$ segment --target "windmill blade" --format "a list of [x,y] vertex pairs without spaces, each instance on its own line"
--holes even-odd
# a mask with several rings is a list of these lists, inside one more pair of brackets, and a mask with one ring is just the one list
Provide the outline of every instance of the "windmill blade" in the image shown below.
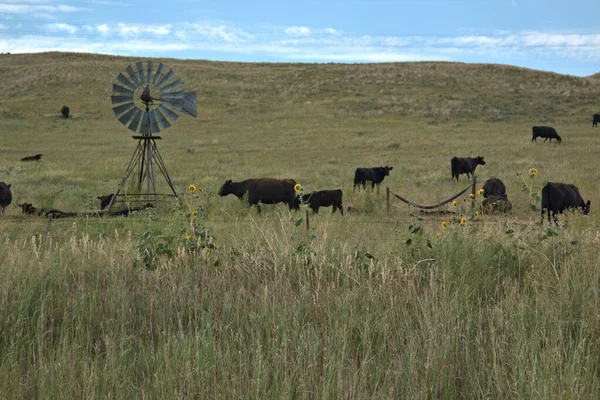
[[185,92],[184,97],[183,105],[183,109],[182,111],[186,114],[195,118],[198,116],[197,115],[196,92]]
[[158,80],[163,76],[165,65],[161,63],[159,63],[159,66],[155,75],[152,81],[153,85],[157,85]]
[[162,96],[162,99],[173,100],[183,100],[184,98],[184,92],[176,92],[172,93],[167,93]]
[[151,81],[152,73],[154,66],[154,62],[150,60],[148,62],[148,68],[146,78],[146,83],[148,83],[148,85]]
[[134,91],[116,84],[113,84],[112,91],[116,94],[130,96],[133,98],[134,92]]
[[137,68],[140,78],[140,82],[143,83],[145,82],[145,79],[143,61],[142,63],[141,61],[136,63]]
[[133,132],[137,132],[138,124],[139,126],[140,119],[142,115],[142,111],[138,109],[136,109],[136,111],[135,115],[132,120],[131,124],[129,125],[128,129],[132,130]]
[[170,110],[163,105],[162,104],[156,109],[158,110],[168,118],[173,121],[176,121],[179,117],[179,115]]
[[126,71],[131,79],[134,83],[136,87],[140,85],[141,84],[139,80],[137,75],[131,66],[127,66]]
[[113,108],[113,111],[117,117],[123,113],[131,109],[136,106],[135,105],[133,102],[131,102],[123,105],[117,106]]
[[159,124],[162,128],[163,130],[168,128],[172,125],[167,121],[166,117],[161,113],[160,109],[160,107],[156,109],[155,108],[154,112],[156,116],[156,119]]
[[149,136],[151,135],[149,121],[149,114],[151,113],[144,111],[142,116],[140,129],[140,133],[145,136]]
[[172,69],[159,81],[160,82],[156,85],[160,88],[165,85],[166,85],[169,80],[175,75],[174,71]]
[[162,94],[168,92],[168,91],[176,89],[182,86],[183,86],[183,84],[180,80],[176,80],[176,81],[161,88],[160,89],[160,93]]
[[138,110],[137,108],[133,107],[127,112],[120,117],[119,116],[119,121],[124,125],[126,126]]
[[163,104],[177,111],[182,111],[182,102],[180,101],[173,101],[163,100],[162,103]]
[[121,73],[119,73],[118,77],[117,75],[117,80],[121,83],[127,87],[132,90],[136,90],[136,86],[126,77]]
[[111,98],[112,104],[122,103],[127,102],[131,102],[133,99],[133,97],[129,96],[122,96],[112,95]]
[[155,112],[154,110],[149,112],[150,126],[150,133],[159,133],[160,131],[160,129],[158,125],[156,115],[155,117]]

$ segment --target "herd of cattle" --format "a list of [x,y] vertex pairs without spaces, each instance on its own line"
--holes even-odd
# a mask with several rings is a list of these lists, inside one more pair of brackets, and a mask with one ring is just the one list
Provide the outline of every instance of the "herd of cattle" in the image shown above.
[[[241,200],[245,195],[250,206],[256,205],[260,213],[260,203],[267,204],[285,203],[292,209],[299,209],[301,204],[305,204],[316,213],[323,207],[332,207],[332,214],[339,210],[343,216],[342,189],[314,191],[308,194],[297,193],[299,185],[294,179],[259,178],[235,182],[227,179],[218,192],[221,197],[233,194]],[[551,214],[556,222],[556,214],[561,213],[568,209],[581,209],[585,215],[589,213],[590,201],[584,202],[576,185],[548,182],[541,191],[542,197],[541,205],[543,218],[546,211],[550,222]],[[490,178],[483,184],[484,198],[481,207],[490,212],[508,212],[513,207],[508,200],[504,183],[499,178]],[[384,178],[389,175],[394,167],[384,166],[371,168],[359,168],[355,169],[353,190],[362,187],[365,191],[367,182],[371,183],[372,190],[376,187],[379,194],[379,187]],[[461,174],[472,176],[478,165],[485,165],[484,157],[479,156],[474,158],[466,158],[452,157],[451,162],[452,179],[458,181]],[[54,209],[47,210],[35,208],[31,203],[21,203],[20,206],[24,214],[51,216],[56,218],[77,216],[77,213],[69,213]],[[533,126],[532,131],[532,143],[539,137],[544,138],[544,142],[554,139],[558,142],[563,141],[554,128],[546,126]],[[0,181],[0,205],[3,215],[5,208],[12,203],[11,185]],[[125,216],[152,206],[149,202],[144,206],[133,208],[127,207],[109,214],[116,216]],[[99,196],[101,211],[110,204],[114,194]],[[25,157],[20,161],[41,161],[42,153]],[[594,114],[592,125],[595,128],[600,120],[600,114]],[[70,110],[64,105],[61,111],[64,118],[68,118]]]

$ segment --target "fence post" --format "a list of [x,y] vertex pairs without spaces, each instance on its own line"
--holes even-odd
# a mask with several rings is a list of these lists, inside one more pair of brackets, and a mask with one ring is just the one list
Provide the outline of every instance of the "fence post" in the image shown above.
[[308,209],[305,210],[306,224],[307,232],[311,231],[310,230],[309,215]]
[[388,216],[390,213],[390,189],[387,185],[386,188],[386,196],[387,212]]
[[475,216],[474,215],[475,202],[476,190],[476,185],[477,179],[475,175],[472,175],[472,182],[471,195],[472,193],[471,200],[471,217]]

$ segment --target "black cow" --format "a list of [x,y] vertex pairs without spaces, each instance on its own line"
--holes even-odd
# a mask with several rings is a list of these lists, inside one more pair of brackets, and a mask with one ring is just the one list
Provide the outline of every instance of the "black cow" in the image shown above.
[[7,206],[11,204],[12,200],[11,184],[7,184],[3,182],[0,182],[0,207],[2,208],[2,212],[4,215],[4,211]]
[[149,203],[145,204],[147,205],[135,207],[134,208],[126,207],[122,208],[119,210],[111,213],[111,216],[121,216],[128,217],[128,215],[132,213],[137,212],[144,210],[148,208],[153,208],[154,206],[153,204]]
[[100,201],[100,209],[103,210],[109,205],[111,201],[114,196],[114,194],[110,194],[102,196],[97,196],[97,200],[98,198]]
[[467,177],[469,177],[473,174],[475,170],[478,165],[485,165],[484,157],[479,156],[475,158],[465,158],[453,157],[451,160],[451,165],[452,179],[456,178],[457,182],[459,179],[459,174],[467,174]]
[[307,194],[302,195],[300,200],[304,203],[308,204],[314,213],[318,213],[319,207],[325,207],[332,206],[332,214],[338,209],[343,216],[342,197],[343,194],[341,188],[336,190],[329,190],[317,191]]
[[355,190],[358,185],[360,191],[360,187],[361,183],[364,191],[367,180],[372,182],[372,191],[377,184],[377,193],[379,193],[379,185],[383,180],[385,176],[388,176],[390,171],[393,170],[393,167],[384,166],[386,167],[364,168],[357,168],[355,171],[354,181],[354,185],[353,189]]
[[595,127],[597,126],[598,122],[600,122],[600,114],[594,114],[593,117],[593,122],[592,126]]
[[66,120],[69,116],[70,110],[68,106],[64,105],[61,110],[62,115]]
[[23,214],[38,215],[39,216],[43,215],[47,217],[50,215],[54,218],[59,218],[76,217],[78,213],[68,212],[64,212],[60,210],[56,209],[44,210],[46,209],[39,209],[33,206],[32,203],[23,203],[18,205],[22,208]]
[[498,178],[493,177],[486,180],[483,186],[484,191],[483,196],[487,198],[489,196],[501,196],[506,198],[506,188],[504,183]]
[[510,201],[506,197],[506,195],[500,196],[502,195],[490,195],[482,201],[482,209],[487,213],[495,213],[493,212],[505,213],[509,212],[512,208]]
[[21,161],[25,162],[30,161],[39,161],[43,155],[44,154],[37,154],[34,156],[30,156],[22,158]]
[[296,199],[296,195],[294,189],[296,181],[292,179],[285,179],[261,178],[259,179],[250,179],[239,182],[234,182],[228,179],[219,190],[219,195],[222,196],[233,194],[241,200],[247,192],[249,206],[256,205],[259,212],[261,212],[259,203],[268,204],[284,203],[288,205],[290,209],[299,209]]
[[541,137],[545,138],[544,143],[548,140],[556,139],[559,142],[563,141],[560,136],[559,136],[554,128],[545,126],[534,126],[532,129],[532,142],[537,141],[537,137]]
[[544,217],[544,213],[547,212],[549,223],[550,221],[550,213],[555,221],[557,221],[556,213],[562,213],[567,209],[581,209],[586,216],[589,213],[590,203],[589,199],[586,204],[580,194],[578,188],[572,184],[557,183],[549,182],[542,189],[542,201],[541,208],[542,218]]

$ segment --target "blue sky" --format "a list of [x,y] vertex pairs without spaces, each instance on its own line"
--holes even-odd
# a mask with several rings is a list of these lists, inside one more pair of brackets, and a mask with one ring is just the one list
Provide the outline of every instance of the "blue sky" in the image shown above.
[[0,52],[23,53],[56,50],[152,57],[163,57],[239,61],[295,62],[383,62],[432,60],[507,64],[580,76],[585,76],[600,72],[600,0],[256,0],[169,0],[160,2],[131,0],[0,0]]

